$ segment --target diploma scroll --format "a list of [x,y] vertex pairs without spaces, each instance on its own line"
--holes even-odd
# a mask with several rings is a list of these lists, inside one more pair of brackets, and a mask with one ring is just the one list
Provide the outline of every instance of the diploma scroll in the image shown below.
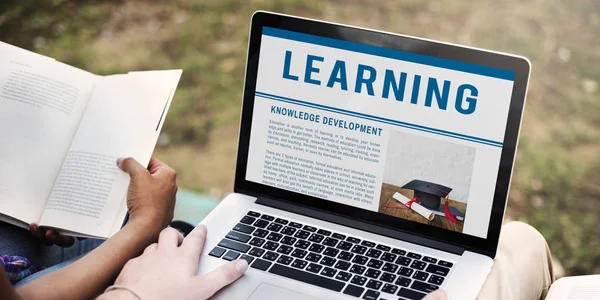
[[392,196],[392,197],[417,213],[430,221],[434,219],[435,214],[430,210],[424,207],[418,203],[412,200],[397,192]]

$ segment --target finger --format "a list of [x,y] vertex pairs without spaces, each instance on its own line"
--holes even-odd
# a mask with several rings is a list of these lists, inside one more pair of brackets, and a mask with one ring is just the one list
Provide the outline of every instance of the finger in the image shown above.
[[145,254],[157,249],[158,245],[158,243],[154,243],[146,247],[144,251],[142,252]]
[[423,300],[447,300],[447,295],[445,291],[441,289],[439,289],[427,295]]
[[35,223],[31,223],[29,227],[29,230],[31,234],[38,238],[40,238],[42,237],[42,233],[40,227]]
[[158,242],[159,248],[164,248],[162,247],[169,248],[175,248],[180,245],[183,240],[183,236],[180,232],[175,229],[171,227],[167,227],[160,232]]
[[157,158],[153,156],[154,157],[151,157],[148,167],[148,172],[149,170],[151,174],[153,174],[158,170],[168,165],[166,165],[166,164]]
[[183,251],[186,256],[195,258],[199,260],[200,255],[204,246],[207,234],[207,229],[204,224],[200,224],[186,236],[181,246]]
[[144,176],[148,174],[148,172],[146,168],[145,168],[134,159],[130,157],[126,158],[120,158],[117,160],[117,164],[119,168],[130,175],[132,181],[135,181],[140,179]]
[[205,294],[201,296],[209,298],[222,288],[230,284],[238,279],[245,273],[248,268],[248,264],[246,260],[238,259],[239,260],[232,261],[222,266],[211,272],[201,276],[200,275],[197,280],[201,282],[201,284],[196,285],[204,289]]
[[73,237],[69,236],[64,236],[51,229],[48,229],[45,234],[46,239],[50,242],[62,247],[68,247],[73,245],[74,241]]

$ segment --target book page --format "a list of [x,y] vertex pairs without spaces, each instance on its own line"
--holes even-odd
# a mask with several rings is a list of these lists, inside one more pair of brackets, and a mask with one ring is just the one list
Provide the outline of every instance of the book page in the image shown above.
[[13,224],[18,220],[23,221],[16,224],[24,227],[33,222],[38,222],[79,123],[97,77],[92,74],[66,65],[49,58],[0,42],[0,213],[12,217]]
[[116,167],[116,160],[120,157],[133,157],[144,166],[148,164],[182,71],[176,71],[162,71],[140,72],[105,77],[100,80],[91,98],[82,121],[67,155],[42,217],[41,224],[93,236],[108,237],[112,231],[115,223],[122,222],[126,212],[122,207],[129,184],[129,176]]
[[600,275],[588,275],[586,276],[579,276],[565,277],[561,278],[554,283],[552,285],[546,298],[546,300],[587,300],[600,299]]

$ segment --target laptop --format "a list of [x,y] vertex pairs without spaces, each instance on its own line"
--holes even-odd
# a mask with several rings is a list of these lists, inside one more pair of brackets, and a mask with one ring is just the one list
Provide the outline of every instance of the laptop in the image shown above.
[[442,287],[451,299],[475,299],[492,267],[505,210],[530,71],[530,62],[524,57],[391,33],[267,12],[260,11],[252,15],[234,189],[202,222],[209,229],[199,266],[199,274],[206,273],[231,260],[246,259],[250,266],[244,277],[214,295],[216,299],[420,299],[430,292]]

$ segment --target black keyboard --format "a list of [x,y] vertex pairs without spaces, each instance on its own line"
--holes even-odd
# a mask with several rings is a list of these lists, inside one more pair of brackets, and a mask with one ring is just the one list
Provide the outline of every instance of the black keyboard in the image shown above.
[[439,288],[452,268],[453,263],[432,257],[334,232],[329,230],[299,223],[253,211],[249,211],[219,243],[208,255],[226,260],[245,259],[252,268],[293,279],[306,283],[367,300],[390,299],[390,294],[399,296],[399,299],[422,299],[426,294]]

